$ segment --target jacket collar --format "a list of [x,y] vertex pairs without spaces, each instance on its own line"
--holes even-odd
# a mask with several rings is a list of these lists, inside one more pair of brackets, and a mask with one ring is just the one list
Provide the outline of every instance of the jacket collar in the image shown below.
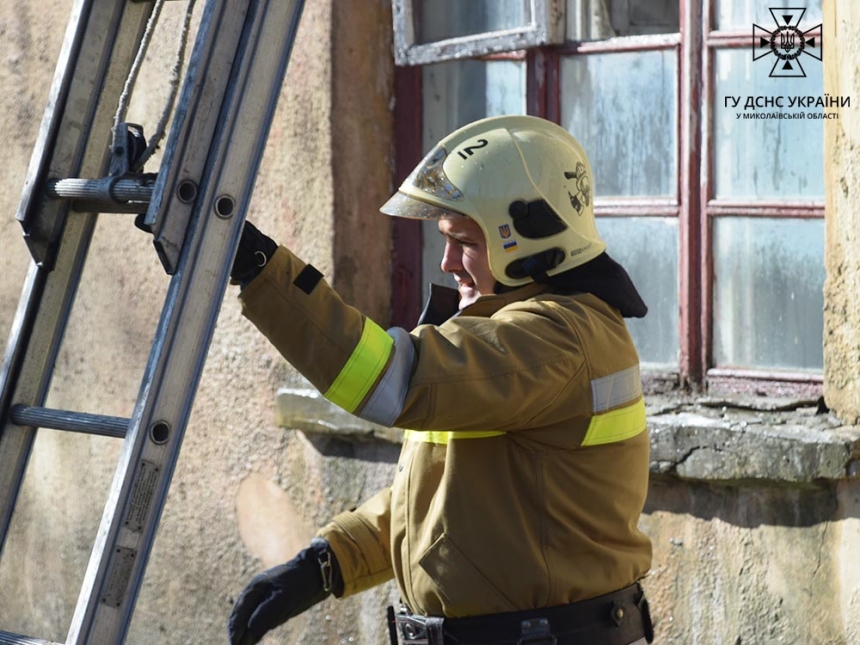
[[454,316],[469,316],[490,317],[504,307],[514,302],[523,301],[546,291],[549,286],[532,282],[519,288],[508,291],[504,293],[481,296],[473,303],[462,310],[458,310],[459,298],[458,290],[448,287],[434,284],[430,284],[430,295],[417,324],[429,324],[440,325]]

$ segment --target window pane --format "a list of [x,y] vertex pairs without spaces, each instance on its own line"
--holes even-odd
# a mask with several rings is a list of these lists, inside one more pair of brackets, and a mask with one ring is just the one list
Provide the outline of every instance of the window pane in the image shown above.
[[[822,113],[821,108],[787,108],[789,97],[823,96],[822,63],[808,56],[801,62],[807,78],[769,78],[773,62],[763,59],[754,62],[748,49],[716,51],[715,64],[716,85],[714,111],[714,193],[717,198],[799,200],[824,199],[823,156],[823,121],[815,119],[745,119],[743,113],[753,114],[752,110],[742,109],[747,97],[783,97],[784,108],[765,108],[754,110],[765,114],[783,112]],[[732,96],[741,101],[737,108],[726,107],[726,96]]]
[[821,370],[823,366],[822,340],[823,336],[824,219],[811,220],[723,217],[714,221],[714,257],[715,279],[713,298],[714,332],[714,360],[719,367],[780,368],[803,370]]
[[774,23],[774,19],[769,10],[773,9],[802,7],[806,9],[800,23],[801,30],[808,30],[822,22],[821,0],[805,0],[801,2],[794,0],[715,0],[715,28],[719,30],[741,29],[748,32],[754,23],[769,30]]
[[663,218],[641,217],[633,218],[603,217],[598,220],[599,232],[607,243],[607,252],[627,270],[649,309],[648,313],[644,319],[627,319],[627,325],[635,343],[644,367],[678,370],[679,353],[678,222],[677,218]]
[[561,60],[561,122],[582,144],[590,157],[595,179],[596,196],[651,196],[674,197],[676,193],[677,152],[676,137],[676,55],[674,50],[573,56]]
[[567,39],[572,40],[593,40],[619,36],[673,33],[679,32],[679,0],[566,0]]
[[[484,117],[506,114],[526,114],[525,64],[520,61],[489,61],[467,60],[448,62],[426,66],[422,68],[423,88],[423,146],[425,154],[442,138],[457,128]],[[444,247],[443,239],[438,232],[436,222],[423,222],[423,265],[424,299],[428,294],[427,283],[432,282],[449,286],[454,284],[453,279],[443,273],[439,267]]]
[[414,0],[417,43],[427,43],[452,38],[526,26],[533,22],[530,0],[469,0],[465,2],[461,0]]

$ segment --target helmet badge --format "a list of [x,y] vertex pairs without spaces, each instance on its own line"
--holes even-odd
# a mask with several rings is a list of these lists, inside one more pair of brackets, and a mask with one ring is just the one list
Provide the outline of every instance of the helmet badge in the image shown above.
[[[575,180],[570,188],[568,188],[568,194],[570,202],[573,207],[581,217],[584,208],[590,205],[591,199],[591,187],[588,175],[584,164],[578,161],[574,172],[564,172],[566,180]],[[571,188],[576,192],[572,193]]]

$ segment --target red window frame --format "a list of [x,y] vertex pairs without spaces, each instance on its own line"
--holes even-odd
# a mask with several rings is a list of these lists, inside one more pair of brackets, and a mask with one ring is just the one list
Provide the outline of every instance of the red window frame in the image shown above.
[[[701,24],[701,48],[703,92],[706,107],[702,128],[702,136],[707,154],[700,159],[703,180],[699,203],[701,247],[704,251],[701,258],[701,274],[709,279],[702,280],[701,343],[701,364],[705,370],[704,376],[709,387],[745,393],[816,398],[823,395],[823,375],[806,372],[778,371],[710,367],[714,363],[711,353],[713,334],[713,228],[715,220],[722,217],[764,217],[814,219],[823,219],[825,211],[824,201],[792,202],[771,202],[760,200],[753,202],[740,202],[716,199],[714,195],[714,165],[712,161],[713,141],[713,112],[715,84],[713,62],[716,49],[749,48],[755,43],[749,30],[720,31],[715,29],[715,3],[711,0],[704,0]],[[699,4],[690,0],[681,0],[682,4],[692,5]]]

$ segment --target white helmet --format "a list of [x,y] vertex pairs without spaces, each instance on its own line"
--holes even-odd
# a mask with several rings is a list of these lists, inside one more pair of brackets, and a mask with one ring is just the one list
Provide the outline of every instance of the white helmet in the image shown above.
[[529,116],[501,116],[480,120],[458,130],[441,140],[407,178],[397,192],[380,210],[385,214],[408,218],[429,219],[462,215],[477,221],[486,238],[490,271],[502,285],[514,287],[561,273],[590,261],[605,251],[606,246],[596,230],[593,206],[593,179],[588,157],[576,139],[562,127],[540,118]]

